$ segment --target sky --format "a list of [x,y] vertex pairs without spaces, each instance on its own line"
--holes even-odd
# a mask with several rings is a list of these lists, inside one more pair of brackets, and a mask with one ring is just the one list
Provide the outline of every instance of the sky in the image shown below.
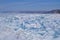
[[30,10],[35,11],[46,10],[59,9],[60,9],[60,0],[0,0],[0,11],[28,11],[26,10],[32,11]]

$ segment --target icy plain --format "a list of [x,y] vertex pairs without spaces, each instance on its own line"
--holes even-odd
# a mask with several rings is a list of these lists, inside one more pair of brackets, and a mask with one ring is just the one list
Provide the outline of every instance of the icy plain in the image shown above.
[[0,40],[60,40],[60,14],[0,14]]

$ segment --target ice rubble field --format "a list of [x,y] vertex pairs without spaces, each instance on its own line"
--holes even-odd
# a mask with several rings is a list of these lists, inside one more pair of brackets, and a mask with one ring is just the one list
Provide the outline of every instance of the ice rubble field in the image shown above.
[[4,14],[6,15],[0,14],[0,40],[60,40],[60,14]]

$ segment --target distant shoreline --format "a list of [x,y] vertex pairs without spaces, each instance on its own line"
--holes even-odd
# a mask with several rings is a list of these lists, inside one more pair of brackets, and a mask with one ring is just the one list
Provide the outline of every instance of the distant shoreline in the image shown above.
[[34,13],[46,14],[58,13],[60,14],[60,9],[58,9],[56,10],[45,11],[0,11],[0,13],[33,13],[36,14]]

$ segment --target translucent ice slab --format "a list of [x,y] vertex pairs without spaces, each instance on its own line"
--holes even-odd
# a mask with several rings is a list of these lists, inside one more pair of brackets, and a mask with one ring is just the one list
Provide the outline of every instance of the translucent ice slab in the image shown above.
[[0,17],[0,40],[60,40],[60,14],[4,14],[6,15],[1,14]]

